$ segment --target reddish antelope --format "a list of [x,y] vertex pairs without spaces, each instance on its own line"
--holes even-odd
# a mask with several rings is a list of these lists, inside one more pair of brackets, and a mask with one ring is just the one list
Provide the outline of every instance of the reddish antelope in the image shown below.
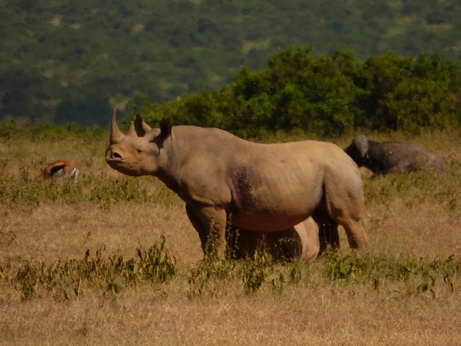
[[65,179],[69,178],[73,178],[76,183],[78,182],[78,176],[80,172],[77,167],[75,162],[71,160],[57,160],[57,161],[50,163],[44,168],[42,172],[36,179],[52,179],[61,178],[61,177]]

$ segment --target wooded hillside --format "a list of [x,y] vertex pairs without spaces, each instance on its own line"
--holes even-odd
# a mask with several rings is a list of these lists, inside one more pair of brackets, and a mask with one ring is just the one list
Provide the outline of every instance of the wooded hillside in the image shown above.
[[235,74],[245,65],[254,71],[266,68],[268,57],[291,46],[313,44],[313,55],[331,54],[338,49],[346,49],[361,61],[393,50],[398,56],[417,56],[420,52],[437,53],[442,57],[456,61],[460,59],[460,45],[461,29],[460,20],[461,4],[456,1],[427,0],[418,2],[385,0],[369,2],[355,0],[341,1],[309,1],[291,0],[277,1],[167,0],[83,1],[55,0],[5,0],[0,3],[0,113],[0,119],[21,118],[61,123],[71,121],[84,125],[107,124],[107,114],[114,105],[122,108],[135,95],[146,94],[151,102],[162,103],[181,95],[196,93],[202,89],[215,90],[232,81]]

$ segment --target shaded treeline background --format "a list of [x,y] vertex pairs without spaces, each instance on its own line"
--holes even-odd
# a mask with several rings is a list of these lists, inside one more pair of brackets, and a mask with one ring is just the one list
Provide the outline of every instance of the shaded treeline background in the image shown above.
[[25,119],[34,123],[65,123],[70,121],[87,126],[97,125],[106,126],[108,114],[114,105],[123,110],[128,103],[127,113],[142,109],[152,121],[166,114],[178,122],[221,127],[248,136],[263,131],[300,129],[325,134],[340,133],[353,128],[418,130],[427,127],[460,126],[460,88],[461,26],[459,2],[430,0],[417,2],[384,0],[371,2],[357,1],[276,1],[158,0],[79,2],[48,0],[5,0],[0,6],[0,120]]
[[269,58],[269,68],[252,73],[247,67],[241,69],[233,82],[224,86],[218,91],[202,91],[198,94],[179,98],[170,103],[150,104],[145,98],[131,104],[132,112],[139,112],[155,123],[165,116],[180,124],[199,124],[203,126],[220,127],[245,137],[260,136],[267,132],[300,130],[324,136],[341,135],[357,129],[393,131],[397,130],[414,133],[427,129],[443,129],[461,126],[461,71],[459,65],[443,59],[438,55],[421,54],[416,57],[400,58],[392,54],[367,59],[365,63],[359,63],[348,51],[337,51],[331,56],[313,57],[309,48],[297,47],[278,52]]

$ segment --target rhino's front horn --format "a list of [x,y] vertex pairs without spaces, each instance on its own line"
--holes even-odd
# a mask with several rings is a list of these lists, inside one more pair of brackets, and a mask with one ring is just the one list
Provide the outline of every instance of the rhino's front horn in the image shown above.
[[118,141],[124,137],[124,135],[120,130],[117,124],[116,117],[116,108],[114,108],[112,115],[111,127],[110,136],[110,143],[112,144]]

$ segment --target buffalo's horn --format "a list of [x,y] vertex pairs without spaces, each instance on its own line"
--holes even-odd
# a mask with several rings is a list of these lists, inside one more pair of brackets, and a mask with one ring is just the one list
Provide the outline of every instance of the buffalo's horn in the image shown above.
[[123,138],[125,136],[124,135],[120,130],[117,124],[116,117],[116,108],[114,108],[112,115],[111,127],[110,136],[110,142],[113,143]]

